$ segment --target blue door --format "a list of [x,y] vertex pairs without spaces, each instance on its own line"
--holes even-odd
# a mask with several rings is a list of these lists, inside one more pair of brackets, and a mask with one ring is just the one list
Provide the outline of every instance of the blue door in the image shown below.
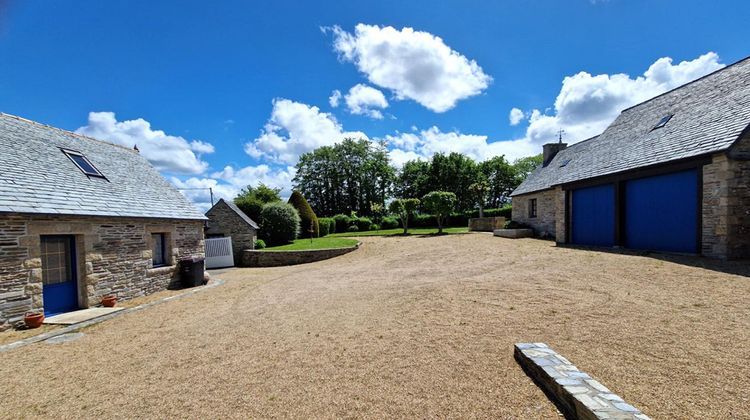
[[591,187],[572,190],[571,227],[571,240],[573,244],[597,246],[613,246],[615,242],[615,191],[613,183]]
[[75,244],[73,236],[54,235],[56,236],[41,236],[41,258],[43,274],[43,292],[44,312],[46,316],[53,315],[78,309],[78,292],[77,275],[75,267]]
[[625,185],[625,240],[627,248],[675,252],[696,253],[698,245],[698,170],[691,170],[628,181]]

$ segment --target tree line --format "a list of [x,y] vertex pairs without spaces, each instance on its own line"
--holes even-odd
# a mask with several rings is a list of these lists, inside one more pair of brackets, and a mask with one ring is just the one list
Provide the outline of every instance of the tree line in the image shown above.
[[349,214],[353,212],[363,216],[373,216],[373,204],[377,208],[393,198],[410,199],[421,199],[433,191],[449,192],[455,194],[455,211],[467,211],[479,208],[500,207],[510,202],[510,194],[531,171],[541,164],[541,155],[528,157],[509,162],[502,155],[478,162],[461,153],[436,154],[429,160],[414,160],[406,162],[400,170],[396,170],[390,163],[387,149],[384,143],[375,143],[362,139],[346,139],[341,143],[316,149],[301,156],[297,165],[293,185],[307,200],[317,215]]

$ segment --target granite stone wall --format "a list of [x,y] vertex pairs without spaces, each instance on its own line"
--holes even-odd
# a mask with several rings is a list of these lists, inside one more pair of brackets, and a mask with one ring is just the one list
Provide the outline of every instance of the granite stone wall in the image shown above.
[[242,261],[243,250],[252,250],[257,239],[257,231],[244,220],[238,214],[222,201],[207,212],[206,216],[210,219],[207,226],[206,231],[206,236],[214,236],[231,237],[232,246],[235,263]]
[[[564,192],[559,188],[550,189],[528,194],[513,197],[512,202],[512,220],[518,222],[526,224],[534,230],[535,236],[556,238],[556,229],[558,210],[558,205],[561,195],[564,202]],[[529,217],[530,199],[537,199],[537,217]]]
[[353,247],[333,249],[310,250],[300,251],[275,251],[245,250],[243,253],[242,266],[249,267],[270,267],[294,265],[314,262],[332,258],[351,252],[359,248],[359,244]]
[[497,229],[502,229],[506,221],[505,217],[483,217],[481,218],[470,218],[468,222],[468,226],[470,231],[476,231],[491,232]]
[[[14,214],[2,214],[0,218],[0,331],[20,324],[25,313],[32,310],[43,310],[41,251],[41,235],[75,235],[77,274],[79,289],[79,306],[84,308],[98,305],[102,297],[113,293],[122,301],[162,290],[177,282],[177,262],[179,258],[204,254],[203,221],[178,221],[163,219],[148,219],[60,216],[37,216]],[[152,268],[152,233],[164,233],[167,246],[167,266]]]

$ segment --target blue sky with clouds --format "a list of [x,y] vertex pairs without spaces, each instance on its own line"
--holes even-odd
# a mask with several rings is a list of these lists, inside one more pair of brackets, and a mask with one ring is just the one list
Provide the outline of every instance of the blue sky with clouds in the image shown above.
[[[387,140],[394,164],[440,152],[460,151],[480,160],[502,153],[511,159],[535,153],[562,128],[571,143],[599,133],[622,109],[748,56],[750,3],[737,1],[641,1],[637,0],[461,1],[294,2],[116,1],[0,1],[0,111],[127,145],[136,144],[146,157],[178,186],[212,186],[219,195],[230,197],[242,186],[260,181],[289,190],[297,155],[350,135]],[[208,195],[192,191],[189,195],[204,208]]]

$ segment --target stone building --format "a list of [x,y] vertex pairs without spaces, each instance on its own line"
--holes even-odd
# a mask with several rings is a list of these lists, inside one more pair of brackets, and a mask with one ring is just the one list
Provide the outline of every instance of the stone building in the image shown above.
[[207,238],[226,237],[231,237],[232,249],[235,264],[239,264],[242,260],[242,251],[248,249],[252,250],[257,239],[258,225],[232,202],[221,199],[206,213],[208,220],[205,233]]
[[100,305],[102,296],[113,294],[123,301],[164,289],[176,280],[178,259],[185,256],[202,256],[204,252],[203,232],[205,217],[198,211],[135,150],[115,145],[5,114],[0,114],[0,271],[0,331],[20,323],[27,311],[44,311],[47,315]]
[[542,164],[512,194],[512,219],[530,225],[538,235],[549,235],[560,243],[696,254],[727,259],[750,258],[750,57],[625,110],[600,135],[567,147],[563,143],[544,144]]

